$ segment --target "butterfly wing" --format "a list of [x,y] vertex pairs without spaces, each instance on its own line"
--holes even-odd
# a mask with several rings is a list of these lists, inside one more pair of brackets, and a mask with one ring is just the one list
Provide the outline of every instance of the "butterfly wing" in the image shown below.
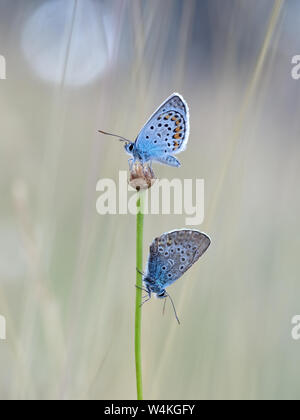
[[163,289],[167,287],[181,277],[203,254],[207,249],[211,243],[210,239],[207,235],[196,230],[189,230],[183,229],[181,230],[177,230],[166,233],[155,239],[150,246],[150,254],[148,264],[148,273],[151,278],[155,280],[160,288]]
[[189,111],[186,103],[182,96],[177,93],[173,93],[154,113],[143,127],[135,142],[137,150],[151,160],[156,160],[175,166],[179,166],[166,161],[168,156],[178,153],[184,150],[187,144],[189,135]]

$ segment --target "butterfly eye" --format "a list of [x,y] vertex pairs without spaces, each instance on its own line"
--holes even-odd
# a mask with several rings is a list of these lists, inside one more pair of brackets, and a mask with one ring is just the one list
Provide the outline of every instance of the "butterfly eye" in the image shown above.
[[130,153],[133,149],[133,144],[130,144],[129,149]]

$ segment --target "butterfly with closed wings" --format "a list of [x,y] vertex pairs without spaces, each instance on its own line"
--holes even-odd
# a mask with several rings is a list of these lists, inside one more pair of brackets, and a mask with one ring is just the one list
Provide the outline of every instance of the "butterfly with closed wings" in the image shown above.
[[158,298],[165,298],[169,297],[173,306],[176,318],[179,323],[174,304],[169,294],[165,289],[177,280],[202,256],[209,246],[211,242],[210,238],[205,234],[197,230],[185,229],[181,229],[165,233],[159,237],[155,238],[150,246],[150,252],[148,260],[146,273],[143,276],[144,290],[148,295],[144,303],[150,299],[153,292]]
[[169,98],[167,98],[148,120],[138,135],[134,143],[120,136],[99,130],[100,133],[117,137],[121,141],[125,142],[125,150],[131,156],[130,163],[131,167],[137,161],[143,164],[154,161],[174,167],[179,167],[181,162],[172,155],[180,153],[185,149],[188,141],[189,133],[189,110],[187,104],[181,95],[177,93],[173,93]]

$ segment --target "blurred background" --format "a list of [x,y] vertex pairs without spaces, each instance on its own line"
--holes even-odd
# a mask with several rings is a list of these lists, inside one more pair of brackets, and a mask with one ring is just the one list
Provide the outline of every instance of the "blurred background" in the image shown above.
[[[0,342],[0,399],[132,399],[136,397],[134,359],[135,251],[135,217],[131,215],[98,215],[96,211],[96,183],[101,177],[118,180],[119,170],[128,170],[127,157],[119,141],[97,134],[97,129],[115,132],[133,140],[154,109],[174,91],[180,92],[190,105],[191,131],[187,150],[179,156],[181,169],[153,165],[158,178],[203,178],[205,182],[205,221],[197,228],[211,235],[212,245],[200,261],[169,289],[176,304],[182,325],[177,325],[170,304],[162,317],[162,302],[154,299],[143,307],[143,366],[144,398],[149,399],[284,399],[300,397],[300,343],[291,338],[291,318],[300,312],[299,258],[300,238],[299,220],[300,204],[299,185],[300,83],[291,78],[291,58],[300,52],[300,2],[295,0],[114,0],[0,0],[0,54],[6,58],[6,80],[0,80],[1,161],[0,172],[0,312],[7,321],[7,340]],[[184,227],[185,215],[149,216],[145,217],[145,264],[149,245],[153,238],[168,230]]]

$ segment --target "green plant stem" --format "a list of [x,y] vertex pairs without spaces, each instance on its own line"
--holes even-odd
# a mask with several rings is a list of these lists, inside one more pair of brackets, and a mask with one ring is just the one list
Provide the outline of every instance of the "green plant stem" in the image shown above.
[[142,366],[141,343],[141,332],[142,310],[141,306],[142,300],[142,277],[141,273],[143,270],[143,226],[144,222],[143,205],[143,193],[139,193],[137,201],[137,206],[136,235],[136,266],[137,270],[136,275],[136,298],[135,321],[135,355],[136,373],[137,395],[138,400],[143,400],[142,377]]

